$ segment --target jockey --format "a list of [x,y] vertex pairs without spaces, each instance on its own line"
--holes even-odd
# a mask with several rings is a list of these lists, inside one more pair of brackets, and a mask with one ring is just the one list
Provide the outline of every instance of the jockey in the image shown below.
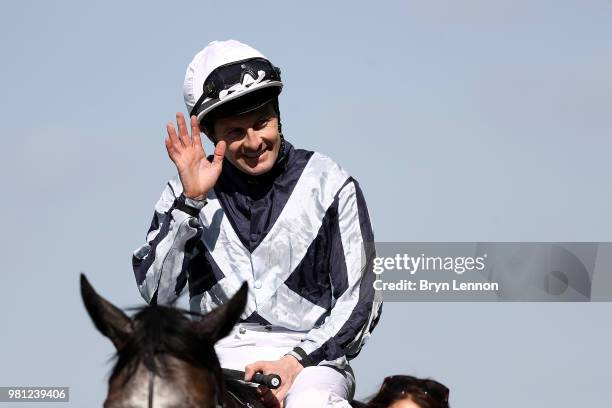
[[[355,379],[348,361],[356,356],[376,325],[383,306],[373,287],[374,238],[364,197],[357,181],[330,158],[320,153],[296,148],[283,138],[278,98],[283,85],[279,69],[256,49],[234,40],[212,42],[196,55],[188,67],[184,83],[184,99],[192,120],[188,127],[182,114],[177,114],[178,133],[171,121],[167,127],[166,148],[179,173],[168,182],[157,204],[145,243],[133,253],[133,266],[139,291],[147,303],[170,304],[188,287],[191,309],[205,314],[229,299],[245,280],[249,286],[248,302],[240,321],[229,335],[214,345],[222,367],[243,370],[248,381],[255,372],[280,374],[283,386],[273,391],[262,389],[265,404],[292,408],[329,406],[330,394],[350,400],[354,395]],[[214,154],[206,158],[200,138],[201,131],[215,144]]]

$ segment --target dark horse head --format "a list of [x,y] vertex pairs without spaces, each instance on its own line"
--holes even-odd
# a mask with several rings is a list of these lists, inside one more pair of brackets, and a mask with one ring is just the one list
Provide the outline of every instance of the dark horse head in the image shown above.
[[239,394],[244,399],[251,400],[251,406],[261,406],[256,395],[250,387],[224,379],[221,368],[213,347],[215,342],[227,335],[238,320],[246,304],[247,292],[247,283],[224,305],[203,316],[197,321],[188,318],[185,311],[170,307],[152,305],[143,307],[131,318],[95,292],[85,276],[81,274],[80,280],[82,297],[87,310],[98,330],[112,341],[117,351],[117,360],[110,376],[108,394],[104,404],[105,408],[176,407],[189,408],[193,407],[216,408],[237,406],[231,395]]

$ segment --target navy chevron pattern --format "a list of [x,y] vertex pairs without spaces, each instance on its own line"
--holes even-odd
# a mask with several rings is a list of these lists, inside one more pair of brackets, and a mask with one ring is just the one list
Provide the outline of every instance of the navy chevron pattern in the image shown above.
[[[226,161],[214,191],[209,193],[207,206],[195,211],[174,206],[175,199],[183,192],[178,176],[169,182],[156,206],[154,216],[147,234],[147,242],[133,253],[133,266],[137,284],[144,299],[149,302],[156,300],[162,304],[173,301],[188,285],[191,307],[205,312],[217,307],[234,294],[244,280],[249,283],[249,299],[241,321],[281,327],[303,333],[304,337],[292,354],[306,366],[320,364],[333,365],[356,356],[378,322],[382,303],[374,297],[372,262],[375,252],[372,245],[374,238],[365,200],[359,184],[331,159],[318,153],[295,148],[286,141],[283,160],[264,176],[251,177],[241,172]],[[363,259],[361,249],[371,248]]]

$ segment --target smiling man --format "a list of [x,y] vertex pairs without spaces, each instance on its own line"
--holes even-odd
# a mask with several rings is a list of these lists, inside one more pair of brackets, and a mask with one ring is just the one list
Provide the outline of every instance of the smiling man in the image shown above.
[[249,175],[257,175],[266,173],[273,167],[281,146],[278,129],[278,118],[275,113],[274,107],[270,101],[262,107],[242,115],[225,118],[218,120],[211,135],[218,135],[219,140],[224,141],[227,147],[225,156],[233,165]]
[[[249,299],[241,321],[228,336],[215,345],[222,367],[245,370],[247,381],[255,372],[276,373],[282,377],[282,387],[273,391],[261,389],[266,405],[292,408],[328,406],[331,394],[352,399],[356,383],[348,360],[356,356],[378,322],[382,306],[373,289],[373,234],[365,202],[357,181],[326,155],[296,148],[283,138],[278,97],[282,88],[280,70],[258,51],[238,41],[212,41],[195,56],[187,70],[184,85],[185,102],[191,117],[189,127],[181,113],[176,115],[178,129],[170,122],[167,127],[166,148],[178,171],[178,176],[169,181],[155,207],[155,213],[144,244],[134,252],[133,265],[139,290],[147,302],[165,304],[176,299],[188,283],[191,309],[205,314],[228,300],[246,280],[249,285]],[[215,145],[214,154],[206,158],[199,133],[203,131]]]

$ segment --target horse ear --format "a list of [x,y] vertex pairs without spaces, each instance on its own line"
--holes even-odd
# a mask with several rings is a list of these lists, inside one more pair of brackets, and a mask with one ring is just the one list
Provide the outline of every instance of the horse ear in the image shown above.
[[233,297],[229,301],[202,317],[202,319],[193,323],[196,331],[205,336],[214,343],[220,339],[228,335],[240,317],[246,305],[248,289],[248,285],[245,281],[241,287]]
[[80,273],[80,283],[81,295],[86,308],[94,324],[98,330],[112,341],[116,349],[119,350],[126,344],[133,331],[131,319],[115,306],[99,295],[95,291],[83,273]]

